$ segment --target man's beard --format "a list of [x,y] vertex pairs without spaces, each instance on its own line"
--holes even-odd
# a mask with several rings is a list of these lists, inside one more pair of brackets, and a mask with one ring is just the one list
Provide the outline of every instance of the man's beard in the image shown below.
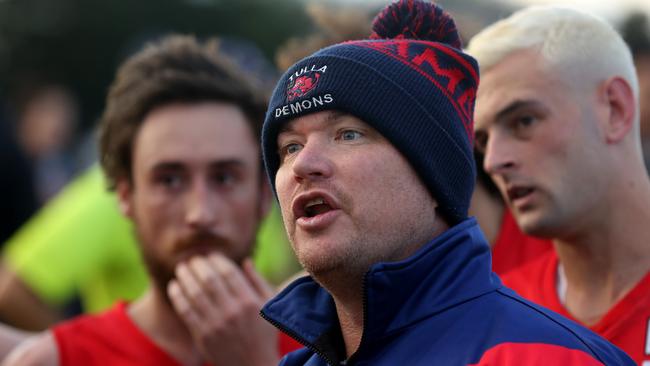
[[[213,252],[220,252],[238,265],[242,263],[245,258],[251,255],[252,248],[254,244],[254,237],[244,250],[238,250],[241,244],[235,243],[219,235],[205,231],[200,231],[177,240],[173,247],[173,252],[165,255],[169,256],[166,261],[157,257],[152,253],[146,250],[144,246],[141,246],[141,254],[144,262],[147,268],[154,287],[167,298],[167,287],[170,281],[175,278],[175,268],[182,261],[187,261],[194,256],[200,255],[205,256]],[[143,239],[141,235],[138,234],[139,241]]]

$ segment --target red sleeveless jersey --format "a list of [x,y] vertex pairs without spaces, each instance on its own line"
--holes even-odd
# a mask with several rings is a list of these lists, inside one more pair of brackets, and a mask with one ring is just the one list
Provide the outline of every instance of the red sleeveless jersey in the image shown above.
[[[126,312],[126,306],[125,302],[119,302],[109,311],[96,315],[84,315],[56,326],[52,330],[58,347],[60,366],[75,365],[117,365],[126,366],[130,365],[149,366],[182,366],[178,362],[156,344],[136,326]],[[303,347],[282,334],[279,338],[279,346],[282,350],[281,354]]]
[[[605,315],[599,322],[589,328],[602,336],[628,353],[639,366],[650,366],[650,273],[648,273],[630,292],[613,307]],[[551,251],[536,260],[514,270],[503,276],[503,282],[522,296],[577,322],[565,308],[559,299],[556,287],[557,279],[558,258],[555,252]]]

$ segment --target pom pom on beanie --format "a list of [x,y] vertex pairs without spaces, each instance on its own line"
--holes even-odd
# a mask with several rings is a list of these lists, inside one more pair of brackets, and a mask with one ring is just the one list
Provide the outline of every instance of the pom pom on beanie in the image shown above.
[[444,43],[459,49],[463,46],[453,18],[441,8],[432,3],[422,1],[408,0],[395,2],[383,9],[374,19],[370,39],[402,39],[425,40]]

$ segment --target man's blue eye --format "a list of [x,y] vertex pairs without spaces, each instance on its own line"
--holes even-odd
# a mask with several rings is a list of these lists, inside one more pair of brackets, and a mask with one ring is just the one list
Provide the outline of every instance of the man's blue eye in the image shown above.
[[287,154],[292,154],[298,152],[300,149],[300,145],[294,143],[292,144],[287,145],[285,149]]
[[353,140],[357,139],[361,137],[361,133],[357,131],[349,130],[347,130],[342,132],[341,137],[342,140]]

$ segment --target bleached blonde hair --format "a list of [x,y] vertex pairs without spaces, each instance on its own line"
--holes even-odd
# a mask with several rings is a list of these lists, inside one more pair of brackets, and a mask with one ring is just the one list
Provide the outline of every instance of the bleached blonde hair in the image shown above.
[[492,24],[473,37],[469,43],[466,51],[477,59],[481,71],[485,72],[513,52],[526,49],[535,49],[542,56],[549,71],[557,74],[571,86],[590,86],[613,76],[620,76],[629,83],[638,102],[639,86],[631,53],[628,47],[614,28],[603,19],[574,8],[555,6],[532,6],[516,12],[509,17]]

